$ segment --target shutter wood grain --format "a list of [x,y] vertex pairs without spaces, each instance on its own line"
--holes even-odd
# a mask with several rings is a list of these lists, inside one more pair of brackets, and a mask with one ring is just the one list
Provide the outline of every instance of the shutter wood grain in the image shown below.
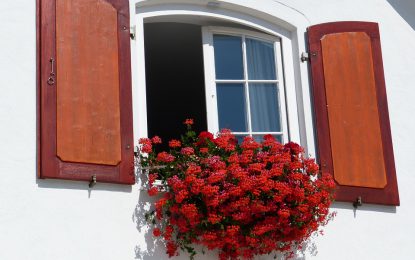
[[[131,184],[135,183],[134,172],[131,88],[130,40],[129,35],[129,0],[38,0],[39,27],[38,32],[39,85],[38,89],[39,119],[40,178],[50,178],[89,181],[95,175],[98,182],[105,182]],[[53,68],[54,84],[47,84]],[[54,63],[49,62],[52,57]]]
[[323,64],[325,83],[329,129],[330,131],[334,178],[341,185],[375,188],[384,188],[387,182],[385,166],[383,158],[383,148],[381,136],[373,67],[371,45],[369,36],[363,32],[346,32],[326,35],[321,40]]
[[322,170],[330,172],[333,176],[338,186],[336,201],[348,201],[353,202],[360,196],[364,203],[372,203],[390,205],[399,205],[399,200],[388,112],[378,24],[368,22],[335,22],[311,26],[308,30],[308,38],[311,55],[311,66],[318,154]]
[[57,62],[57,112],[57,154],[62,161],[113,165],[117,165],[121,160],[121,135],[120,122],[118,44],[117,33],[118,29],[116,9],[106,1],[100,0],[56,0],[56,40]]

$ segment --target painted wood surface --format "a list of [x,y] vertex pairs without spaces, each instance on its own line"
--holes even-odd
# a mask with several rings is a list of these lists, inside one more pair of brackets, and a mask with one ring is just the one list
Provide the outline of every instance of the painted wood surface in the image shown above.
[[131,63],[129,29],[129,4],[127,0],[93,0],[81,1],[39,0],[39,27],[38,31],[39,43],[39,89],[40,161],[40,178],[51,178],[89,181],[95,175],[98,182],[108,182],[130,184],[135,182],[134,174],[131,84]]
[[383,150],[377,104],[370,38],[365,32],[344,32],[324,36],[321,40],[327,107],[333,162],[333,171],[335,179],[341,185],[359,186],[373,188],[384,188],[387,182],[383,154]]
[[363,202],[390,205],[399,205],[399,198],[390,128],[378,24],[367,22],[334,22],[310,26],[308,30],[308,39],[311,57],[311,66],[318,155],[322,171],[329,172],[334,175],[338,188],[336,195],[336,200],[354,202],[361,196]]
[[121,145],[118,60],[117,13],[113,6],[102,0],[75,0],[71,1],[57,0],[56,5],[56,40],[57,62],[57,113],[57,155],[64,161],[116,165],[121,161]]

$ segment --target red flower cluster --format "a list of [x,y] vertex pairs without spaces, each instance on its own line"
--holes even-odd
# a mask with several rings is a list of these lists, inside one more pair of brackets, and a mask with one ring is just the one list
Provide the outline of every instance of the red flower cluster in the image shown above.
[[328,210],[332,201],[335,184],[330,174],[320,173],[319,168],[313,159],[305,158],[302,147],[294,143],[280,144],[270,135],[266,135],[260,144],[251,137],[246,137],[240,145],[229,130],[222,130],[216,138],[210,132],[202,132],[198,137],[189,129],[194,120],[187,119],[185,123],[189,131],[183,136],[181,141],[175,140],[169,142],[171,150],[157,154],[151,149],[153,144],[162,142],[158,139],[140,139],[141,152],[146,154],[140,156],[141,164],[153,168],[149,177],[150,186],[149,195],[158,194],[158,188],[151,186],[157,177],[165,186],[165,195],[156,202],[152,221],[157,225],[152,234],[157,237],[162,236],[166,241],[168,256],[178,255],[178,248],[188,251],[192,255],[196,254],[191,244],[205,245],[208,249],[219,249],[221,259],[251,259],[256,255],[267,254],[277,251],[289,253],[306,240],[333,216]]
[[186,119],[183,123],[188,126],[190,126],[194,124],[194,120],[192,119]]

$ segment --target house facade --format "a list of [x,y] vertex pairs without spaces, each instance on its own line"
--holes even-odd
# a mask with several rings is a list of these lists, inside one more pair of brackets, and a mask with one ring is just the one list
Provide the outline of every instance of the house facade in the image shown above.
[[[415,3],[411,0],[328,1],[278,0],[249,1],[161,0],[134,1],[108,0],[39,0],[35,1],[3,0],[0,15],[2,38],[0,42],[0,174],[0,259],[168,259],[163,244],[154,240],[143,215],[151,201],[138,170],[133,168],[133,152],[139,138],[158,134],[168,139],[180,133],[181,122],[190,116],[195,119],[197,130],[216,132],[228,126],[240,137],[248,135],[258,139],[269,133],[282,142],[292,141],[301,144],[311,157],[317,157],[323,170],[335,173],[340,199],[333,203],[331,210],[337,212],[336,218],[326,226],[324,236],[313,237],[305,251],[297,254],[297,259],[410,259],[412,255],[412,204],[415,200],[412,154],[414,123],[411,116],[415,108],[411,79],[414,73],[415,19]],[[208,252],[196,259],[217,259],[217,254]],[[188,259],[185,252],[176,259]],[[273,259],[273,256],[262,256],[257,259]],[[94,107],[88,117],[87,106]]]

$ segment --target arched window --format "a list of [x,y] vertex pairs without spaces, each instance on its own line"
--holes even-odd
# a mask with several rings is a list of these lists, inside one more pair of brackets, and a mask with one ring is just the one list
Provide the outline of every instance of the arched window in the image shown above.
[[[146,104],[145,108],[141,105],[138,113],[144,117],[146,128],[143,132],[143,123],[139,125],[140,136],[146,135],[151,136],[158,135],[165,139],[178,138],[183,130],[180,122],[189,117],[196,118],[196,131],[206,130],[216,133],[224,128],[230,129],[241,141],[246,136],[251,136],[260,141],[265,134],[270,134],[282,142],[291,140],[287,111],[287,100],[283,62],[282,40],[279,36],[268,34],[247,26],[214,18],[177,15],[175,16],[156,16],[143,19],[142,36],[144,40],[143,49],[145,61],[137,61],[143,65],[146,77],[144,83],[141,76],[141,93],[137,95],[140,99],[139,103]],[[291,115],[292,122],[298,122],[296,110]],[[293,124],[294,133],[298,133],[298,128]],[[295,96],[291,101],[296,108]],[[291,93],[295,92],[294,86],[291,85]],[[294,75],[290,74],[291,82]]]

